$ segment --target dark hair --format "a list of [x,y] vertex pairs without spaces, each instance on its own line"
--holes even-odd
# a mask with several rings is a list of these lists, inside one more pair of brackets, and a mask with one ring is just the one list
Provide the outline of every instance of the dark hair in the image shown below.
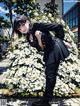
[[26,16],[23,15],[17,16],[14,21],[13,29],[13,33],[16,32],[14,33],[21,34],[19,30],[18,32],[18,29],[21,25],[26,23],[27,19],[30,23],[29,26],[31,27],[32,26],[30,18]]

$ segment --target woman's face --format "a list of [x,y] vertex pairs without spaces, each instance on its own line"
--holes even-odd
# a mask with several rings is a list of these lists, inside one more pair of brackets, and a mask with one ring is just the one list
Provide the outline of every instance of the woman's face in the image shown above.
[[29,30],[29,23],[30,23],[27,19],[26,23],[23,23],[18,29],[20,32],[24,34],[28,32]]

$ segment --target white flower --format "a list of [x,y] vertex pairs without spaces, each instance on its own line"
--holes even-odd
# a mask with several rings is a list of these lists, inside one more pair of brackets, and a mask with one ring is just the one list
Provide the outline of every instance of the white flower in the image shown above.
[[38,16],[40,15],[36,12],[34,12],[35,17],[36,16]]
[[64,27],[65,26],[65,22],[61,19],[61,23]]
[[33,91],[36,91],[42,89],[40,88],[42,87],[38,86],[34,88],[33,87]]
[[20,54],[20,50],[14,50],[14,52],[12,53],[16,54]]
[[12,83],[14,84],[18,84],[19,83],[19,79],[15,78],[12,78]]
[[69,87],[73,89],[75,89],[76,85],[72,84],[74,83],[69,83]]
[[74,72],[71,72],[70,75],[70,77],[74,77],[75,76]]
[[26,55],[30,55],[31,53],[31,51],[27,48],[24,49]]
[[56,23],[60,24],[60,18],[56,18],[55,22],[56,20]]
[[18,62],[19,66],[20,64],[24,64],[25,62],[24,58],[23,58],[19,60]]
[[9,57],[11,59],[12,59],[16,56],[14,54],[10,54]]
[[17,59],[13,62],[12,66],[14,66],[18,64],[18,59]]
[[38,63],[33,64],[38,67],[36,68],[40,68],[41,69],[43,67],[42,64]]
[[52,17],[52,14],[50,13],[49,12],[48,17]]
[[76,75],[74,76],[76,81],[80,83],[80,75]]
[[11,70],[10,75],[11,77],[14,73],[15,75],[15,71],[13,70]]
[[18,69],[16,73],[17,76],[21,76],[23,74],[23,70],[22,69]]

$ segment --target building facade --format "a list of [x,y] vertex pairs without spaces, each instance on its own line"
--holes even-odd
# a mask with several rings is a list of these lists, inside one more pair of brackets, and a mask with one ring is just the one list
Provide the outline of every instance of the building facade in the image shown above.
[[78,25],[79,19],[78,21],[79,16],[78,12],[79,14],[79,3],[77,3],[71,7],[63,16],[64,21],[68,24],[72,32],[74,33],[75,37],[75,44],[76,42],[78,45],[79,40],[78,42],[79,38],[78,40],[79,33],[78,29],[79,29]]
[[[56,5],[57,3],[58,5],[58,9],[60,13],[60,16],[64,15],[63,14],[63,0],[54,0]],[[36,3],[39,3],[41,8],[41,10],[43,10],[45,6],[46,3],[51,2],[51,0],[36,0]]]

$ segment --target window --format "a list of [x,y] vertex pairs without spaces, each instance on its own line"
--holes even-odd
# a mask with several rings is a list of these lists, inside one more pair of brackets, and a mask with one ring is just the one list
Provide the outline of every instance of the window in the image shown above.
[[74,18],[72,22],[73,22],[73,26],[76,26],[76,18]]
[[78,26],[78,7],[75,7],[75,8],[69,11],[64,18],[65,22],[67,22],[67,24],[68,24],[70,28]]
[[78,17],[76,17],[76,26],[78,26]]
[[76,12],[76,18],[78,15],[78,8],[77,6],[75,10]]
[[75,8],[73,11],[73,18],[75,18],[76,14]]
[[72,12],[70,12],[69,15],[69,20],[73,19],[72,18]]
[[75,27],[73,26],[78,26],[78,18],[76,17],[72,19],[72,26]]
[[69,23],[70,28],[72,28],[72,20],[70,20]]

